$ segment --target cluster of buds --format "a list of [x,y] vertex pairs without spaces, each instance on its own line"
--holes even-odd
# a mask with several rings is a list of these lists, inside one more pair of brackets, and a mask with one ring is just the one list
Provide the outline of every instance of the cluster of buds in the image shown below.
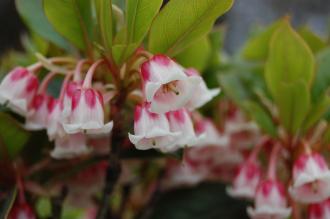
[[[74,70],[63,73],[53,72],[46,74],[39,86],[39,82],[36,74],[40,69],[41,65],[37,64],[27,68],[19,67],[11,71],[3,80],[0,85],[0,103],[6,106],[26,119],[24,127],[28,130],[39,130],[46,129],[50,141],[55,141],[55,147],[51,154],[51,156],[57,159],[64,158],[69,158],[90,152],[86,139],[109,134],[112,129],[113,124],[111,121],[105,124],[105,105],[104,105],[106,93],[102,90],[92,86],[92,78],[97,67],[104,62],[101,60],[96,62],[91,65],[83,81],[81,78],[81,70],[84,65],[89,63],[84,60],[79,62]],[[58,99],[54,97],[47,92],[47,88],[51,80],[58,74],[65,74],[61,89]]]
[[129,134],[130,141],[134,144],[137,149],[144,150],[153,148],[165,152],[172,152],[180,148],[187,146],[192,146],[196,145],[206,137],[203,133],[197,134],[194,128],[190,113],[195,109],[203,105],[215,96],[219,94],[220,89],[208,89],[204,81],[197,71],[190,69],[185,69],[170,58],[163,55],[155,55],[151,58],[142,64],[140,71],[141,75],[143,98],[143,103],[136,106],[134,117],[134,134]]

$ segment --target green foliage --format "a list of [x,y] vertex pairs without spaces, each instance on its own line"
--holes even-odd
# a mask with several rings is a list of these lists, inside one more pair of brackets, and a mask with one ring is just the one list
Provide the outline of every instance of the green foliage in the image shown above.
[[314,58],[312,53],[305,42],[301,38],[290,26],[288,22],[284,22],[276,31],[273,35],[270,45],[270,49],[269,54],[266,65],[265,76],[266,81],[268,88],[273,96],[276,96],[277,94],[282,92],[280,86],[284,83],[292,83],[296,82],[300,80],[304,81],[309,88],[313,79],[314,73]]
[[63,48],[67,48],[70,46],[69,45],[65,39],[55,31],[51,25],[48,21],[43,10],[42,4],[42,0],[27,1],[25,0],[16,0],[16,7],[20,15],[23,19],[28,27],[34,32],[53,43]]
[[92,32],[93,25],[92,16],[92,9],[90,0],[43,0],[43,4],[46,16],[50,22],[58,32],[66,38],[77,47],[80,49],[84,49],[88,47],[90,43]]
[[2,112],[0,112],[0,144],[4,144],[2,145],[5,146],[10,157],[13,158],[19,153],[27,141],[28,141],[30,134],[19,125],[17,121],[10,116]]
[[209,39],[206,37],[204,37],[194,43],[176,56],[175,57],[175,58],[179,63],[185,67],[195,68],[196,69],[201,72],[203,72],[207,66],[211,53],[211,47]]
[[43,218],[47,218],[51,217],[51,206],[50,199],[48,198],[42,197],[38,199],[36,203],[36,211],[39,217]]
[[242,51],[242,55],[245,59],[255,61],[263,61],[267,58],[268,54],[270,41],[273,34],[282,23],[283,21],[281,20],[279,21],[274,23],[268,27],[263,31],[262,31],[249,39],[246,43]]
[[330,49],[328,48],[318,54],[316,61],[317,61],[317,72],[314,83],[312,89],[312,99],[314,103],[319,101],[323,97],[330,85]]
[[101,37],[101,41],[104,47],[106,48],[107,52],[111,51],[112,41],[112,14],[112,5],[111,0],[96,0],[95,3],[98,24]]
[[216,19],[230,8],[233,2],[232,0],[211,0],[207,1],[193,0],[171,0],[160,12],[155,19],[150,29],[149,42],[149,50],[154,53],[163,53],[172,56],[174,56],[183,50],[195,41],[199,39],[210,31]]
[[309,46],[314,53],[317,53],[326,47],[326,43],[325,40],[324,40],[314,33],[306,26],[299,29],[298,32],[300,35],[305,41]]

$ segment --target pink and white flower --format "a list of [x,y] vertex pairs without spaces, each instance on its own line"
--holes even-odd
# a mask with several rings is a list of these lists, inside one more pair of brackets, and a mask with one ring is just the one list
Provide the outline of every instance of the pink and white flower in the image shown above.
[[92,88],[86,88],[82,87],[75,90],[71,99],[71,112],[67,123],[63,123],[63,127],[68,134],[73,134],[83,132],[94,135],[100,135],[110,133],[112,129],[113,125],[112,121],[104,125],[104,104],[102,95],[97,91]]
[[16,203],[11,210],[8,216],[8,219],[35,219],[36,217],[31,207],[26,203],[20,203],[22,204]]
[[185,146],[192,146],[198,144],[199,141],[205,137],[205,134],[203,133],[198,136],[196,134],[190,116],[188,112],[185,108],[181,108],[181,109],[175,111],[171,111],[166,113],[166,116],[169,122],[171,132],[179,132],[181,133],[176,144],[173,148],[166,148],[170,151],[172,151]]
[[168,148],[172,148],[177,142],[177,138],[180,134],[180,132],[174,132],[170,131],[170,126],[168,120],[164,114],[158,114],[150,112],[150,104],[146,103],[142,105],[137,105],[135,109],[134,120],[134,135],[129,133],[129,137],[130,141],[134,144],[137,149],[142,150],[146,150],[154,148],[166,151]]
[[309,205],[308,210],[308,218],[311,219],[326,219],[330,218],[330,199],[328,199],[322,202]]
[[169,111],[176,110],[185,106],[192,97],[201,80],[199,76],[192,76],[188,77],[185,73],[183,68],[168,57],[163,55],[155,55],[148,61],[144,63],[141,68],[141,73],[144,84],[144,89],[146,100],[151,103],[150,111],[156,113],[165,113]]
[[303,154],[295,161],[293,169],[293,185],[289,189],[290,194],[296,201],[304,203],[313,203],[320,202],[330,197],[330,172],[328,168],[327,164],[323,157],[317,153],[313,153],[311,154]]
[[248,207],[247,211],[250,217],[254,219],[284,219],[288,218],[291,213],[291,208],[287,207],[287,202],[285,188],[283,184],[280,181],[268,179],[261,182],[258,187],[256,192],[255,199],[255,208]]
[[256,190],[258,185],[260,181],[261,175],[262,172],[260,166],[255,162],[249,160],[245,162],[240,166],[236,176],[235,177],[233,182],[233,186],[227,189],[228,194],[233,197],[245,198],[249,198],[251,199],[255,197]]
[[57,137],[63,137],[65,134],[61,121],[61,117],[62,109],[60,101],[56,99],[52,98],[51,97],[48,101],[47,106],[48,111],[47,124],[47,133],[50,140],[54,140]]
[[47,103],[52,100],[49,99],[53,98],[44,93],[40,94],[38,94],[34,96],[31,102],[30,101],[29,111],[27,114],[26,120],[25,127],[28,130],[41,130],[46,128],[47,126],[48,110]]
[[185,71],[188,76],[200,77],[200,82],[199,84],[194,91],[194,93],[192,97],[188,102],[186,105],[186,106],[189,110],[193,110],[202,106],[211,100],[220,93],[220,89],[219,88],[213,89],[208,89],[204,80],[203,79],[195,69],[188,69]]
[[23,116],[27,115],[28,107],[29,103],[35,94],[38,88],[38,81],[37,77],[30,72],[26,68],[18,67],[7,74],[0,84],[0,104],[4,104],[17,113]]
[[59,137],[58,135],[55,139],[55,147],[53,151],[51,151],[51,157],[52,157],[56,159],[69,159],[78,156],[86,154],[87,154],[92,150],[86,145],[87,143],[87,139],[85,135],[81,133],[77,133],[75,134],[66,135]]

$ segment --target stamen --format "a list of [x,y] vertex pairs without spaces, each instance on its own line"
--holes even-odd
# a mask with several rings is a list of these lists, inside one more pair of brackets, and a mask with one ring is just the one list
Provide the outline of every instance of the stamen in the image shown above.
[[318,192],[318,188],[317,181],[314,181],[314,183],[313,181],[311,185],[313,193],[317,193]]
[[152,143],[153,144],[151,145],[156,146],[156,142],[153,138]]
[[176,84],[171,83],[168,85],[168,89],[173,92],[177,95],[181,94],[180,93],[177,89],[175,85]]

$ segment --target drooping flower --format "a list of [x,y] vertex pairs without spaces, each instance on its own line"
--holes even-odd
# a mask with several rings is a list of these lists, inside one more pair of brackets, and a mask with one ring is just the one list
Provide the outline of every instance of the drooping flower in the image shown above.
[[188,69],[185,71],[188,76],[200,77],[200,82],[194,91],[194,93],[192,97],[188,102],[186,105],[186,106],[189,110],[193,110],[202,106],[206,103],[208,102],[220,93],[220,89],[219,88],[213,89],[208,89],[204,80],[203,79],[195,69]]
[[175,111],[171,111],[166,113],[166,118],[167,116],[170,126],[170,131],[175,132],[179,132],[181,133],[176,144],[173,148],[166,148],[170,151],[172,151],[184,146],[192,146],[198,144],[199,141],[205,137],[205,134],[202,133],[201,135],[197,136],[196,134],[189,114],[185,108],[181,108],[181,109]]
[[51,157],[55,158],[56,159],[68,159],[81,155],[89,153],[92,150],[85,144],[87,144],[87,140],[85,135],[81,133],[77,133],[75,134],[66,135],[59,137],[58,135],[55,139],[55,147],[51,153]]
[[164,150],[168,148],[172,148],[176,144],[177,138],[180,134],[180,132],[171,132],[169,122],[164,114],[158,114],[150,112],[150,103],[145,103],[142,105],[137,105],[135,109],[134,120],[134,135],[129,133],[129,137],[130,141],[134,144],[137,149],[142,150],[147,150],[153,148]]
[[288,218],[291,213],[291,208],[287,207],[287,202],[285,189],[284,185],[280,182],[272,179],[268,179],[261,182],[258,187],[256,192],[255,199],[255,208],[249,207],[247,210],[250,217],[254,219],[284,219]]
[[104,124],[104,103],[102,94],[98,91],[92,88],[92,77],[94,73],[97,66],[103,62],[102,60],[93,64],[87,73],[83,84],[81,87],[79,86],[74,89],[71,99],[71,109],[69,117],[68,115],[68,120],[63,122],[63,126],[65,130],[68,134],[73,134],[77,133],[82,132],[93,135],[101,135],[106,134],[111,132],[113,125],[113,121]]
[[260,166],[254,161],[248,160],[242,164],[239,168],[237,174],[234,179],[233,184],[233,186],[227,189],[228,194],[233,197],[244,198],[249,198],[251,199],[255,197],[256,190],[261,178],[261,171],[262,173]]
[[150,111],[156,113],[164,113],[175,110],[179,109],[185,106],[194,94],[195,89],[197,88],[200,82],[200,77],[194,76],[188,77],[185,73],[184,69],[179,65],[169,58],[163,55],[155,55],[148,61],[144,63],[141,68],[141,73],[144,85],[144,89],[146,100],[151,103]]
[[44,93],[41,94],[39,94],[35,95],[31,102],[30,101],[29,111],[27,114],[26,120],[25,127],[28,130],[41,130],[46,128],[47,126],[48,110],[47,105],[49,101],[53,98]]
[[8,216],[8,219],[35,219],[36,217],[31,207],[26,203],[16,203],[11,210]]
[[51,97],[48,101],[47,106],[48,111],[47,124],[47,133],[50,140],[54,140],[57,137],[63,137],[65,134],[64,130],[62,126],[61,119],[62,108],[59,100],[52,98]]
[[324,201],[319,203],[310,204],[308,208],[308,218],[311,219],[326,219],[330,218],[330,199],[328,199]]
[[289,189],[290,194],[296,201],[304,203],[313,203],[320,202],[330,197],[330,172],[328,168],[327,164],[322,155],[315,153],[309,154],[303,154],[295,161],[293,169],[293,185]]
[[27,68],[17,67],[5,76],[0,85],[0,104],[3,104],[7,106],[15,112],[23,116],[27,115],[28,107],[29,103],[35,94],[37,90],[38,86],[38,80],[36,76],[31,73]]

